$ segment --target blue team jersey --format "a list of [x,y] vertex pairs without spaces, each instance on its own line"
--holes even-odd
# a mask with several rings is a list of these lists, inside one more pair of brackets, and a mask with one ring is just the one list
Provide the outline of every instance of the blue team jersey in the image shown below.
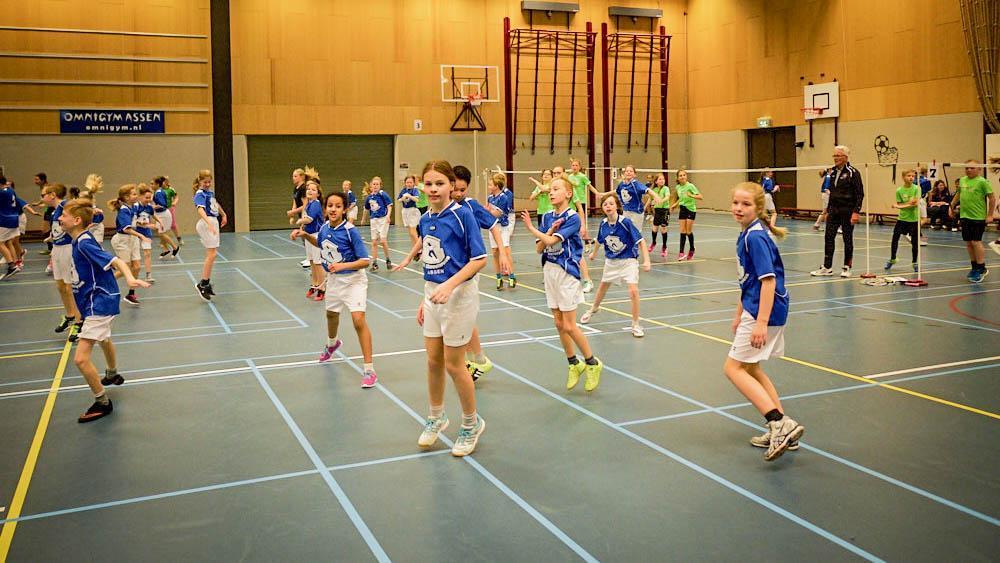
[[357,205],[357,198],[353,192],[353,191],[348,190],[346,193],[348,201],[348,207]]
[[769,235],[767,229],[756,219],[749,227],[740,234],[737,243],[738,271],[741,290],[741,301],[744,311],[757,318],[760,300],[761,280],[770,277],[776,278],[775,294],[773,308],[768,322],[768,326],[782,326],[786,324],[789,306],[789,295],[785,287],[783,264],[776,245]]
[[137,232],[147,237],[152,237],[152,231],[150,227],[154,216],[154,209],[152,205],[137,203],[134,209],[135,217],[135,227]]
[[926,177],[919,177],[918,183],[921,189],[921,198],[925,197],[931,191],[932,187],[931,181]]
[[604,245],[607,259],[636,259],[639,255],[638,243],[642,240],[642,235],[630,220],[623,216],[619,216],[617,222],[611,224],[606,218],[600,223],[597,239],[598,243]]
[[832,179],[832,175],[828,172],[824,177],[821,186],[821,192],[829,191],[831,187]]
[[487,198],[489,204],[499,209],[501,214],[497,219],[501,227],[508,227],[510,219],[509,214],[513,213],[514,209],[514,200],[513,193],[509,190],[505,188],[494,195],[489,195]]
[[209,190],[199,189],[194,196],[194,204],[197,210],[199,207],[204,209],[208,217],[217,217],[220,215],[219,211],[219,207],[213,191]]
[[67,245],[72,243],[72,239],[70,235],[64,231],[58,220],[63,211],[65,201],[60,201],[53,210],[51,218],[51,233],[52,243],[58,246]]
[[24,204],[19,204],[19,199],[14,190],[10,186],[0,189],[0,227],[9,228],[17,228],[20,214]]
[[634,178],[629,182],[622,182],[617,186],[615,190],[622,204],[624,211],[639,213],[643,213],[643,205],[642,198],[649,188]]
[[94,213],[92,221],[92,224],[102,224],[104,221],[104,215],[101,209],[94,207]]
[[456,274],[469,262],[480,259],[485,259],[486,251],[477,221],[470,208],[453,201],[446,209],[439,213],[428,212],[422,215],[418,227],[418,233],[422,240],[422,260],[424,267],[424,280],[442,284]]
[[[323,222],[316,237],[320,250],[324,269],[330,273],[330,265],[340,262],[347,263],[359,260],[370,260],[366,246],[356,228],[350,222],[343,221],[334,228],[327,222]],[[338,275],[344,275],[353,273],[358,270],[342,270],[334,273]]]
[[[412,188],[405,188],[405,187],[401,189],[397,200],[401,200],[404,195],[409,195],[415,198],[419,197],[419,191],[416,187]],[[417,202],[412,200],[402,201],[402,206],[404,209],[409,208],[415,208]]]
[[155,213],[161,213],[167,211],[169,207],[169,203],[166,192],[161,188],[154,191],[153,201],[153,205]]
[[312,219],[312,221],[304,225],[303,229],[306,233],[313,234],[318,233],[324,221],[324,215],[322,205],[319,200],[312,200],[306,204],[305,214]]
[[541,256],[541,261],[543,268],[546,262],[550,262],[562,268],[571,276],[580,279],[579,263],[582,257],[583,244],[580,234],[581,222],[580,217],[573,208],[567,208],[564,212],[558,213],[554,210],[544,214],[540,220],[539,230],[545,234],[556,221],[562,219],[562,223],[553,234],[561,239],[560,241],[544,249]]
[[377,193],[371,194],[365,198],[364,208],[369,211],[371,218],[381,218],[386,216],[392,203],[390,196],[384,190]]
[[125,229],[129,227],[134,227],[136,222],[135,213],[135,209],[131,206],[123,205],[117,210],[116,221],[116,232],[119,233],[126,234]]
[[114,256],[106,252],[89,231],[83,231],[72,243],[72,255],[75,271],[72,287],[75,301],[83,319],[92,316],[111,316],[119,314],[119,303],[120,295],[118,285],[111,267]]
[[484,206],[475,199],[466,198],[460,203],[464,206],[470,209],[473,213],[475,219],[481,229],[486,230],[492,229],[494,225],[498,224],[498,219],[491,214]]
[[773,193],[775,186],[773,178],[763,178],[761,182],[762,188],[765,193]]

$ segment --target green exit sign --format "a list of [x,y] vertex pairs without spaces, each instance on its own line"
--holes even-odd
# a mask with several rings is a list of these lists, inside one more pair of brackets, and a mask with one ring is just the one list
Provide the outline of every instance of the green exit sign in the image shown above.
[[759,117],[757,120],[757,128],[770,128],[772,125],[772,118],[768,116],[769,117]]

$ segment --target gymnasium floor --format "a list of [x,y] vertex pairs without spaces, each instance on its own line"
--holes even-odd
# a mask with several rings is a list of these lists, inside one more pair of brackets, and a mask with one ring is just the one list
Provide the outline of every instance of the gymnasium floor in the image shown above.
[[[157,282],[138,309],[123,307],[113,329],[126,385],[113,389],[114,416],[82,426],[75,419],[91,402],[67,347],[51,332],[60,314],[55,290],[34,247],[27,269],[0,289],[0,396],[4,430],[0,436],[0,500],[6,517],[23,501],[18,522],[3,521],[12,561],[90,560],[505,560],[988,560],[1000,553],[1000,337],[1000,268],[980,286],[964,280],[969,264],[958,233],[931,232],[925,288],[863,286],[856,280],[809,278],[822,256],[822,237],[805,222],[786,222],[793,234],[781,244],[792,301],[785,358],[765,364],[792,415],[808,428],[801,448],[768,465],[747,440],[763,422],[721,374],[735,301],[734,223],[727,216],[701,213],[696,224],[698,254],[692,263],[676,263],[677,224],[671,225],[670,263],[654,255],[654,272],[641,275],[645,339],[627,333],[627,292],[613,291],[587,331],[606,368],[597,392],[565,391],[565,364],[542,293],[537,257],[523,227],[518,226],[514,248],[520,287],[497,293],[486,266],[479,326],[496,368],[477,385],[480,410],[489,425],[472,458],[452,459],[446,443],[422,453],[415,444],[427,406],[422,339],[414,318],[422,283],[416,272],[370,275],[368,319],[374,335],[379,386],[361,390],[357,341],[348,322],[342,325],[347,357],[321,366],[314,360],[326,336],[322,305],[303,299],[308,275],[297,266],[303,252],[281,232],[225,235],[213,281],[218,295],[209,307],[192,288],[203,254],[195,236],[186,239],[181,262],[154,266]],[[879,269],[887,256],[890,227],[872,227],[872,267]],[[393,226],[393,248],[409,247],[404,229]],[[446,407],[455,419],[461,410],[449,383]],[[40,447],[35,466],[23,468],[31,446]],[[860,242],[856,271],[864,271],[864,242]],[[908,246],[903,242],[900,272],[908,268]]]

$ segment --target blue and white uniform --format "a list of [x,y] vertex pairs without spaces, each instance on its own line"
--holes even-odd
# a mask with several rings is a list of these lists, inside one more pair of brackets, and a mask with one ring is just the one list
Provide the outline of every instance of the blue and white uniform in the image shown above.
[[583,246],[580,234],[581,219],[574,209],[568,208],[560,214],[554,210],[544,214],[540,220],[539,230],[546,234],[557,221],[563,221],[552,234],[559,238],[558,242],[545,248],[541,255],[545,293],[548,308],[563,311],[575,311],[578,305],[583,302],[583,294],[579,264],[582,257]]
[[479,309],[479,297],[478,284],[473,280],[467,280],[457,286],[445,304],[432,303],[430,298],[440,284],[454,276],[471,261],[485,260],[486,252],[478,223],[470,207],[452,201],[440,214],[429,211],[420,218],[418,233],[422,240],[422,259],[425,283],[423,307],[424,315],[423,333],[425,337],[442,338],[445,345],[453,347],[465,346],[471,338]]
[[775,207],[773,199],[773,193],[775,190],[775,184],[773,178],[768,178],[766,177],[762,179],[761,184],[763,189],[765,202],[765,211],[775,211]]
[[79,338],[101,342],[110,338],[111,321],[120,311],[119,307],[120,293],[112,266],[115,257],[104,250],[89,231],[84,230],[71,245],[71,252],[74,269],[72,287],[76,304],[84,324],[79,333]]
[[99,244],[103,243],[105,231],[104,221],[105,217],[102,210],[95,206],[94,209],[94,213],[91,225],[87,229],[94,237],[94,238]]
[[421,215],[420,211],[417,207],[417,202],[414,200],[403,200],[404,195],[408,195],[418,199],[420,193],[418,187],[409,188],[403,187],[400,191],[399,195],[397,199],[402,201],[401,206],[401,210],[403,225],[408,228],[413,228],[417,227]]
[[65,201],[60,201],[53,210],[51,221],[51,236],[53,247],[51,255],[53,274],[54,278],[70,285],[73,281],[72,238],[64,231],[59,223],[59,218],[63,212]]
[[[111,240],[111,245],[115,255],[127,263],[132,262],[138,262],[141,258],[141,251],[139,238],[130,232],[138,232],[135,228],[137,223],[136,216],[136,207],[122,204],[117,211],[115,233]],[[126,229],[132,229],[127,232]]]
[[597,238],[598,243],[604,245],[606,259],[601,282],[619,285],[623,283],[628,284],[638,284],[639,270],[638,266],[639,246],[643,240],[641,233],[627,217],[618,216],[616,222],[612,223],[607,218],[602,221],[599,227]]
[[[198,189],[194,196],[194,203],[196,210],[200,208],[205,210],[207,219],[200,219],[196,225],[196,229],[203,245],[206,249],[217,248],[220,246],[220,228],[219,223],[220,209],[213,190]],[[214,234],[209,229],[210,225],[214,228]]]
[[19,218],[23,209],[23,203],[19,204],[19,200],[13,188],[7,186],[0,189],[0,242],[2,242],[16,238],[20,235],[19,226]]
[[[514,211],[514,196],[510,189],[504,188],[494,195],[489,195],[487,198],[488,203],[499,210],[501,214],[497,217],[501,230],[501,239],[505,247],[510,247],[511,239],[516,223],[516,217]],[[497,242],[490,236],[490,249],[497,248]]]
[[155,216],[160,222],[159,232],[166,232],[170,230],[173,220],[170,210],[170,203],[166,193],[163,188],[159,188],[154,192],[153,201],[153,207]]
[[[784,331],[789,309],[789,295],[785,287],[783,264],[777,247],[766,228],[759,220],[755,220],[740,235],[737,242],[738,271],[743,312],[729,353],[729,357],[744,363],[756,363],[763,360],[784,355]],[[775,292],[772,310],[768,320],[767,341],[762,348],[752,348],[750,340],[759,310],[762,281],[767,278],[775,278]]]
[[357,198],[351,189],[346,192],[348,203],[347,220],[353,223],[357,220],[358,213]]
[[316,236],[323,267],[329,274],[326,280],[325,306],[328,311],[340,313],[346,305],[350,312],[362,312],[366,311],[368,279],[365,269],[332,271],[332,265],[336,263],[347,263],[363,260],[370,262],[369,254],[360,234],[353,224],[346,220],[334,227],[327,222],[323,222]]
[[[322,203],[318,199],[307,202],[303,211],[303,217],[308,217],[312,220],[302,226],[302,230],[309,234],[317,235],[320,231],[324,224],[323,211]],[[305,246],[307,259],[313,264],[320,265],[323,261],[321,256],[320,249],[306,242]]]
[[152,238],[153,234],[152,229],[153,220],[155,213],[153,205],[137,203],[134,210],[136,231],[149,239],[148,241],[140,241],[140,248],[143,250],[152,250]]
[[385,240],[388,236],[390,220],[388,214],[393,203],[391,198],[385,191],[381,190],[367,196],[364,203],[364,208],[369,212],[370,222],[371,237],[373,241],[378,241]]
[[470,198],[466,198],[462,200],[461,204],[471,210],[476,221],[480,229],[488,231],[498,224],[499,220],[490,213],[478,200]]
[[645,217],[644,213],[643,196],[649,191],[651,191],[649,187],[634,178],[628,182],[623,181],[618,184],[615,191],[622,204],[623,214],[627,218],[641,231]]

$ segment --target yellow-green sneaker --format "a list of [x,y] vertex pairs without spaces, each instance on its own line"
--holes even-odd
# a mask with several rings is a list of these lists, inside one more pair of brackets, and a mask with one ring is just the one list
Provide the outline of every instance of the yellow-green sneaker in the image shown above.
[[481,377],[485,375],[492,370],[493,366],[492,362],[488,357],[484,356],[484,363],[478,363],[474,361],[467,361],[466,366],[473,380],[476,381]]
[[600,378],[603,367],[603,363],[600,359],[596,358],[598,364],[592,365],[585,365],[586,372],[585,383],[585,391],[590,392],[596,389],[600,382]]
[[568,365],[567,390],[571,390],[578,384],[581,375],[584,371],[586,367],[585,363],[579,360],[577,363]]

